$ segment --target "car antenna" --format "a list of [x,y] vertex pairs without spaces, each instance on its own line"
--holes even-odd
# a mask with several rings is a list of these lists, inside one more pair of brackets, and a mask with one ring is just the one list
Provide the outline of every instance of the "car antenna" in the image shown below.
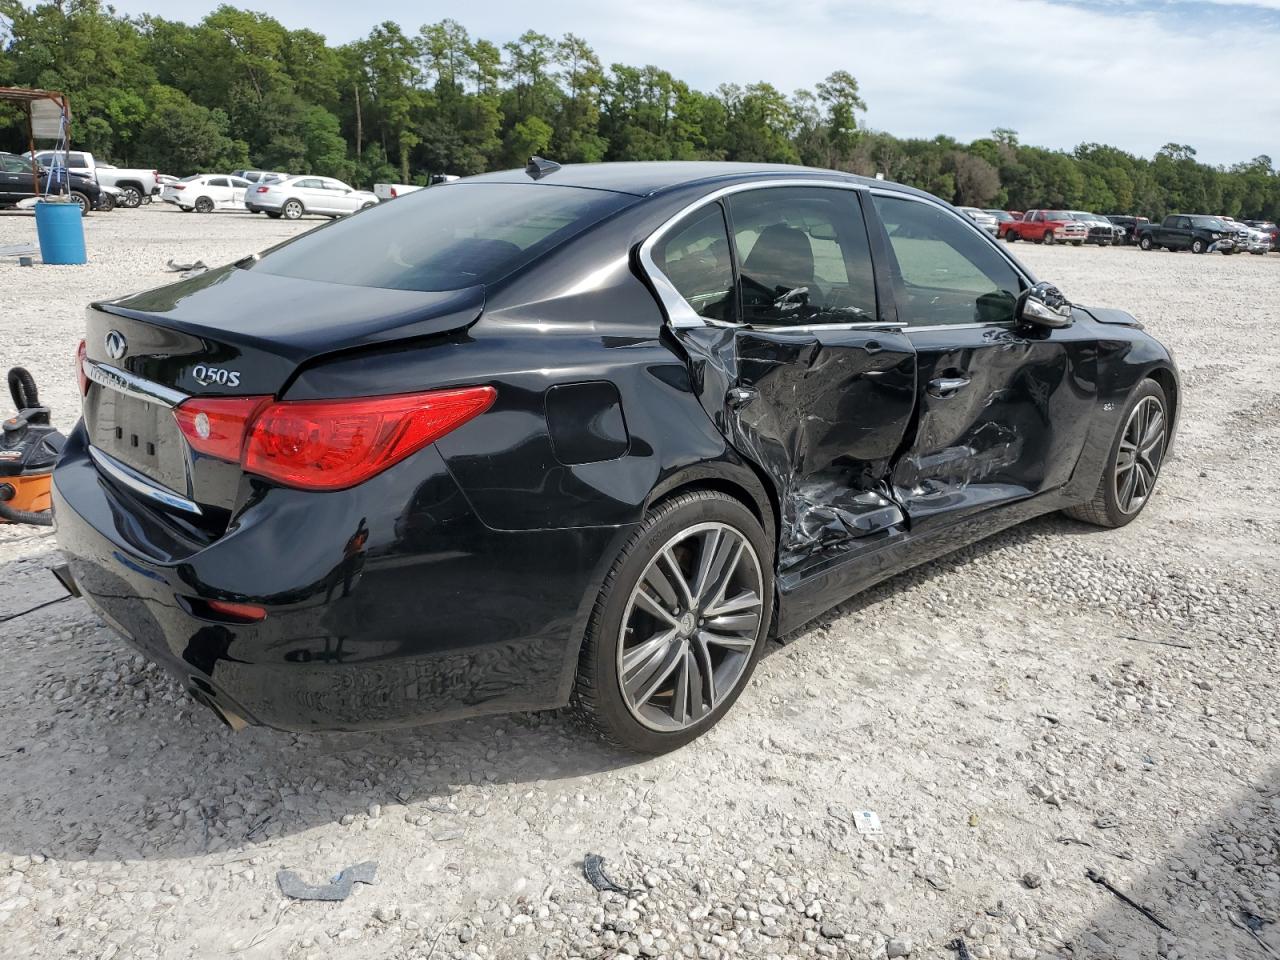
[[526,166],[525,171],[532,179],[537,180],[547,175],[555,172],[561,169],[561,165],[555,162],[535,155],[531,157]]

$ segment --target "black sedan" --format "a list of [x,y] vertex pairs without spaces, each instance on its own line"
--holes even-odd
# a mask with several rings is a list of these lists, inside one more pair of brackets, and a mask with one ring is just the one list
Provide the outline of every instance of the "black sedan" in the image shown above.
[[745,164],[641,163],[559,167],[536,158],[528,167],[431,188],[302,235],[264,253],[158,290],[91,305],[81,359],[84,414],[53,477],[63,579],[124,636],[177,674],[195,697],[233,726],[356,730],[572,703],[599,733],[636,751],[667,751],[709,729],[741,694],[769,636],[793,630],[861,589],[973,540],[1051,510],[1111,528],[1131,522],[1146,505],[1173,436],[1181,388],[1171,355],[1126,312],[1070,304],[951,206],[911,188],[821,170]]

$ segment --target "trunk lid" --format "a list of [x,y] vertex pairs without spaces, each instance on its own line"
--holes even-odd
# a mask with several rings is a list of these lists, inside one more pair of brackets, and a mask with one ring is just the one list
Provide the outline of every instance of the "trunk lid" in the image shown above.
[[280,396],[301,366],[324,356],[463,330],[477,319],[484,306],[483,286],[444,292],[390,290],[295,279],[229,266],[165,287],[113,301],[94,303],[87,312],[86,354],[89,385],[82,405],[93,454],[104,474],[206,536],[219,536],[247,491],[239,465],[200,455],[191,449],[173,417],[172,406],[191,396]]

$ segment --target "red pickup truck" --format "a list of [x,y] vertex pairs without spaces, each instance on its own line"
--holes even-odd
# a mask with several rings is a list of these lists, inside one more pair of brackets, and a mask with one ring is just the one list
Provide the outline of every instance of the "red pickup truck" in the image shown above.
[[1028,210],[1021,218],[1000,224],[1000,236],[1011,243],[1021,239],[1041,243],[1069,242],[1082,247],[1088,235],[1088,228],[1082,223],[1073,219],[1067,211],[1057,210]]

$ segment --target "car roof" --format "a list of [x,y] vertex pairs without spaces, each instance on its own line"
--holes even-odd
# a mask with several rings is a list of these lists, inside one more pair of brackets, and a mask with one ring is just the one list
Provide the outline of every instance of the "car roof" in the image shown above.
[[[728,183],[769,178],[827,179],[869,186],[879,186],[922,196],[929,196],[922,191],[887,181],[872,179],[826,169],[795,165],[712,161],[633,161],[583,164],[568,164],[539,178],[537,183],[578,187],[645,196],[695,184]],[[467,178],[463,182],[532,183],[530,176],[522,168],[495,172]]]

